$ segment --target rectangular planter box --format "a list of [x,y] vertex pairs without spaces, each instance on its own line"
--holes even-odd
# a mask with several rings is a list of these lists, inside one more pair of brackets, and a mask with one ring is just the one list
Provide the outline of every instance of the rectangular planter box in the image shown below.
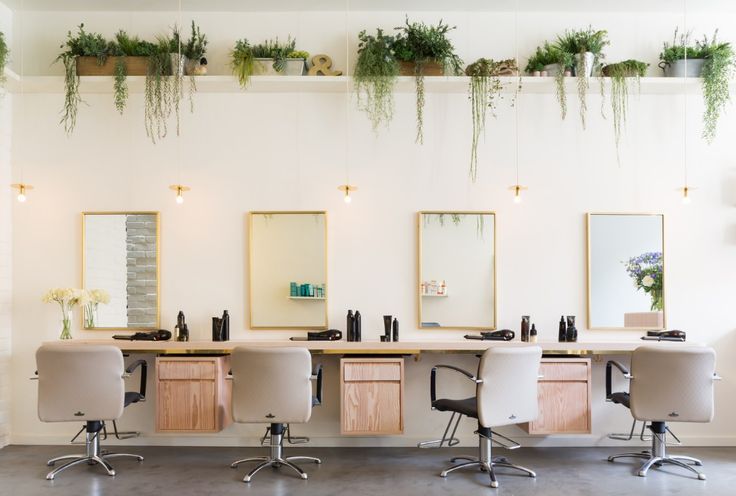
[[[444,76],[444,66],[438,62],[432,61],[424,64],[422,72],[424,76]],[[416,64],[413,62],[400,61],[400,76],[415,76]]]
[[256,61],[258,65],[253,75],[284,76],[282,75],[295,76],[300,76],[304,74],[305,63],[305,59],[286,59],[286,63],[284,68],[282,71],[278,71],[273,67],[274,59],[270,58],[257,58]]
[[[78,57],[76,61],[76,70],[78,76],[113,76],[117,61],[120,57],[108,57],[103,65],[98,65],[97,58],[89,56]],[[128,76],[146,76],[148,69],[148,57],[123,57]]]

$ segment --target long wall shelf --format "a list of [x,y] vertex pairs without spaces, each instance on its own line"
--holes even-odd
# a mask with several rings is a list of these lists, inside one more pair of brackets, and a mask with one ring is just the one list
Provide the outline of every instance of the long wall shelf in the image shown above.
[[[243,93],[247,92],[266,93],[344,93],[347,85],[352,90],[352,78],[344,76],[253,76],[247,90],[241,89],[235,77],[228,75],[211,75],[195,77],[198,92],[207,93]],[[7,90],[12,93],[64,93],[64,82],[62,76],[28,76],[22,79],[15,73],[6,68]],[[702,80],[698,78],[686,78],[645,77],[641,79],[641,94],[668,94],[701,93]],[[467,93],[469,78],[462,76],[425,77],[425,90],[430,93]],[[554,94],[556,90],[554,77],[521,77],[522,93],[533,94]],[[85,76],[81,78],[80,89],[81,94],[113,93],[113,78],[108,76]],[[397,93],[415,92],[414,77],[399,77],[395,90]],[[145,85],[145,76],[130,76],[128,80],[129,92],[134,93],[143,93]],[[514,93],[518,77],[502,77],[503,93]],[[576,80],[573,76],[565,80],[567,93],[573,94],[577,91]],[[590,81],[589,94],[593,95],[600,91],[600,80],[594,77]],[[189,85],[189,77],[185,77],[185,87]],[[736,83],[731,82],[731,90],[736,89]],[[611,84],[606,81],[606,90]]]

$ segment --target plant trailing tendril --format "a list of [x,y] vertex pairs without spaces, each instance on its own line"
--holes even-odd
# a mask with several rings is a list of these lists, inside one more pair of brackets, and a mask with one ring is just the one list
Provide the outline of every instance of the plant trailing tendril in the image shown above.
[[474,183],[477,178],[477,167],[478,157],[477,150],[480,137],[484,132],[488,110],[494,118],[496,106],[502,87],[499,76],[501,67],[509,67],[512,63],[515,70],[515,60],[496,62],[490,59],[481,58],[466,68],[465,73],[470,77],[469,90],[469,96],[471,101],[472,127],[470,162],[470,177]]
[[531,73],[544,70],[544,66],[553,65],[557,65],[557,72],[555,76],[556,96],[560,106],[561,116],[564,121],[567,113],[567,98],[565,88],[565,71],[572,68],[574,59],[571,55],[562,51],[556,46],[546,41],[542,47],[537,47],[535,54],[529,60],[526,67],[526,72]]
[[115,63],[114,72],[114,98],[115,106],[119,113],[122,114],[124,110],[128,96],[128,87],[127,85],[125,61],[124,57],[119,57]]
[[9,50],[3,32],[0,32],[0,87],[2,87],[6,81],[4,73],[4,69],[8,62]]
[[[637,60],[628,60],[614,64],[609,64],[602,68],[601,75],[610,78],[611,88],[610,93],[611,107],[613,118],[613,125],[616,148],[618,157],[619,146],[623,128],[626,122],[628,106],[628,99],[629,85],[633,83],[638,89],[640,85],[640,78],[646,74],[648,64]],[[601,89],[605,85],[601,83]]]
[[399,65],[394,54],[393,45],[395,40],[393,36],[385,35],[382,30],[378,28],[376,36],[368,35],[363,30],[359,34],[358,56],[353,76],[357,97],[358,108],[367,113],[372,124],[373,130],[377,132],[381,124],[387,125],[392,120],[394,107],[393,91],[399,72]]

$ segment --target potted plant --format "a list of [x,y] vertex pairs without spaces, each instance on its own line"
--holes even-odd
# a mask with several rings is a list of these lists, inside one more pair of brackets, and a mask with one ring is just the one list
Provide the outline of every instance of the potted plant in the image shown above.
[[605,65],[601,70],[601,76],[610,78],[611,88],[611,108],[613,116],[613,124],[616,147],[618,153],[619,146],[622,128],[626,121],[626,117],[628,106],[628,99],[629,85],[633,83],[639,89],[640,78],[645,76],[649,64],[635,60],[628,60],[617,63]]
[[358,107],[367,113],[371,121],[374,131],[377,131],[381,123],[387,125],[392,120],[394,107],[393,90],[399,74],[399,64],[395,56],[394,47],[395,37],[386,34],[379,28],[375,36],[367,34],[365,30],[359,33],[358,55],[353,76],[357,98]]
[[5,80],[4,69],[8,62],[9,50],[4,35],[4,33],[0,31],[0,87],[5,84]]
[[309,57],[309,53],[302,50],[295,50],[288,53],[286,59],[286,69],[285,71],[286,75],[298,76],[305,75],[307,60]]
[[[277,38],[274,40],[268,40],[251,48],[256,62],[255,66],[256,74],[263,75],[294,75],[299,64],[300,60],[295,60],[289,61],[287,55],[295,51],[296,42],[289,37],[285,44],[281,44]],[[298,70],[298,75],[302,74],[305,61],[301,60],[301,66]]]
[[185,57],[184,70],[185,75],[192,76],[207,74],[207,60],[205,57],[208,41],[206,35],[202,34],[200,29],[192,20],[190,38],[185,42],[180,40],[178,30],[174,29],[174,35],[172,39],[172,51],[178,53],[181,49],[181,54]]
[[[122,114],[126,105],[128,96],[127,75],[137,75],[141,76],[147,73],[149,58],[154,49],[154,45],[135,36],[131,37],[125,31],[121,30],[116,33],[114,41],[109,44],[109,51],[111,55],[107,57],[108,63],[113,63],[114,93],[114,100],[117,111]],[[82,58],[78,58],[77,63],[77,71]]]
[[586,96],[589,85],[589,78],[599,66],[604,57],[603,48],[610,43],[607,38],[607,30],[594,30],[590,25],[587,29],[567,31],[559,36],[555,44],[556,48],[574,58],[573,69],[577,80],[578,94],[580,105],[580,115],[583,128],[585,128],[585,120],[587,108]]
[[675,30],[675,37],[672,45],[665,43],[663,51],[660,55],[660,67],[665,71],[665,76],[676,77],[695,77],[702,76],[703,97],[705,105],[703,137],[709,144],[715,138],[717,123],[721,113],[730,98],[729,81],[733,74],[736,63],[732,46],[726,42],[717,42],[717,29],[710,41],[706,35],[694,47],[689,45],[689,35],[682,36],[677,44],[677,30]]
[[250,81],[251,76],[255,73],[257,63],[254,56],[253,49],[248,40],[244,38],[236,41],[234,48],[230,51],[230,66],[233,74],[237,76],[239,83],[242,88],[246,88]]
[[565,119],[567,111],[567,102],[564,77],[571,75],[574,59],[572,55],[561,50],[556,46],[552,45],[546,41],[542,47],[537,47],[535,53],[529,60],[525,69],[527,73],[533,73],[538,70],[540,76],[551,76],[555,77],[557,99],[560,105],[562,119]]
[[470,177],[474,183],[477,178],[477,150],[479,139],[485,128],[486,119],[489,109],[492,116],[495,117],[495,111],[502,87],[500,76],[512,76],[518,73],[516,61],[512,59],[497,62],[491,59],[481,58],[466,67],[465,74],[470,77],[469,90],[471,103],[472,123],[472,133],[470,163]]
[[407,16],[404,26],[397,27],[398,34],[394,43],[394,53],[400,65],[400,75],[411,75],[415,77],[416,91],[417,121],[417,129],[416,142],[423,143],[423,112],[425,100],[424,96],[424,76],[439,76],[449,74],[458,75],[462,74],[462,60],[455,54],[453,45],[448,36],[448,32],[456,28],[445,24],[440,20],[437,26],[429,26],[420,22],[410,23]]

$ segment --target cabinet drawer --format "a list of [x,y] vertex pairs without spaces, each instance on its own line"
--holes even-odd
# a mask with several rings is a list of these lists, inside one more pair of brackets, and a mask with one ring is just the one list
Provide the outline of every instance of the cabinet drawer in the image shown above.
[[216,376],[216,365],[214,360],[188,360],[184,361],[164,360],[160,360],[157,364],[158,379],[163,380],[215,380]]
[[350,362],[346,361],[343,365],[343,377],[345,382],[370,381],[401,381],[401,363],[396,361],[392,362]]
[[402,416],[401,384],[394,382],[355,382],[343,384],[343,407],[342,434],[365,435],[382,435],[399,434],[403,433]]
[[544,377],[540,379],[541,382],[560,381],[588,381],[588,364],[584,362],[568,362],[561,360],[559,361],[542,361],[540,368],[540,374]]

